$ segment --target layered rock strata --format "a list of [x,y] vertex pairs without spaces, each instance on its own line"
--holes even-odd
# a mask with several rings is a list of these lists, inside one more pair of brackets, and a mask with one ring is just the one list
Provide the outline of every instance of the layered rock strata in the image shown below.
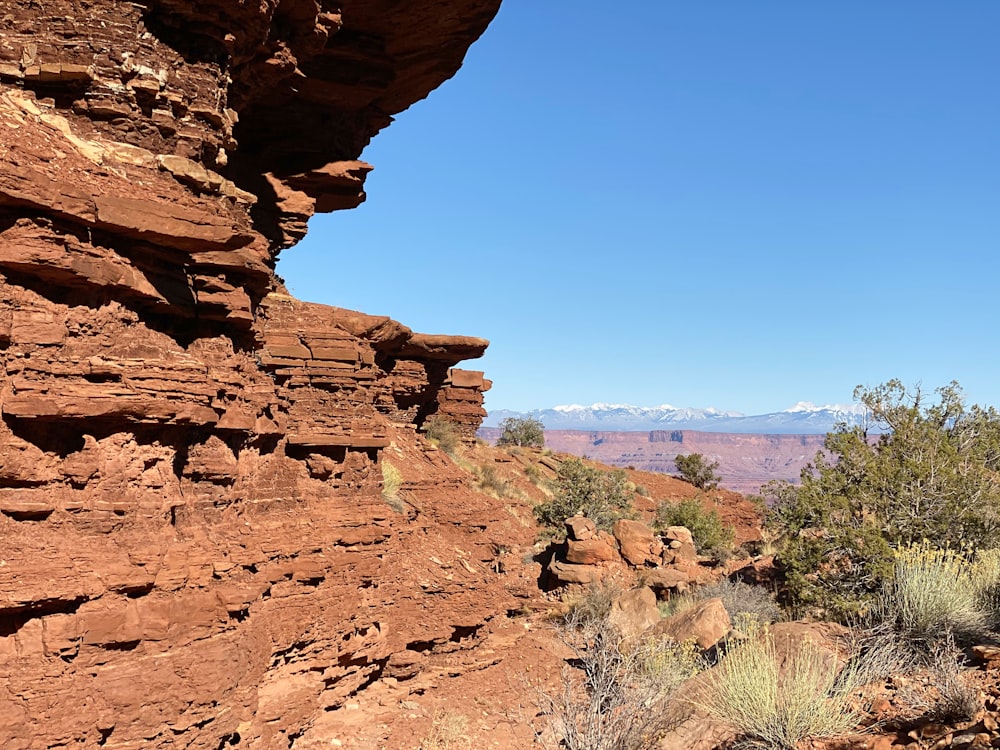
[[[497,0],[314,0],[23,1],[0,8],[0,585],[0,745],[7,747],[291,747],[315,718],[418,653],[467,638],[502,605],[503,593],[489,567],[498,517],[478,499],[453,500],[454,519],[431,510],[395,512],[380,498],[382,452],[395,440],[411,446],[414,429],[434,414],[448,417],[471,438],[482,419],[483,374],[454,367],[486,350],[483,339],[418,334],[391,319],[297,301],[285,294],[273,271],[277,253],[300,238],[312,213],[353,207],[365,199],[362,148],[396,114],[451,76],[497,10]],[[435,558],[459,571],[447,580],[408,557],[443,527],[462,537]],[[446,461],[434,459],[435,487],[462,492]]]

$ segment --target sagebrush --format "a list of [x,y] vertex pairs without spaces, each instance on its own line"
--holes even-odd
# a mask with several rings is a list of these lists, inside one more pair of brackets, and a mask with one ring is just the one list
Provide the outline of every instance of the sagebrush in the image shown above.
[[860,715],[853,707],[848,693],[858,684],[849,674],[842,674],[835,657],[806,639],[783,660],[776,647],[773,635],[766,630],[760,636],[749,638],[730,648],[716,668],[707,673],[703,705],[711,715],[733,727],[745,745],[768,750],[794,750],[800,741],[810,738],[834,737],[845,733],[857,725]]

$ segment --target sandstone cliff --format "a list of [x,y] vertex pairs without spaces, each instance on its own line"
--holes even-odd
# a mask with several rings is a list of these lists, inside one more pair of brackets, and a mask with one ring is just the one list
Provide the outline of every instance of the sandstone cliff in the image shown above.
[[[23,0],[0,7],[0,726],[2,747],[290,747],[325,712],[418,655],[474,635],[507,596],[489,567],[505,523],[480,496],[463,491],[449,462],[413,451],[416,427],[433,414],[445,415],[472,436],[482,417],[483,373],[454,369],[457,362],[483,354],[482,339],[419,334],[390,319],[298,301],[286,295],[273,272],[277,252],[301,238],[312,213],[353,207],[365,199],[362,148],[397,114],[451,76],[497,10],[498,0],[212,0],[208,1]],[[382,452],[410,450],[415,497],[435,498],[438,505],[399,514],[380,498]],[[437,562],[455,562],[458,573],[445,579],[413,550],[438,548]]]

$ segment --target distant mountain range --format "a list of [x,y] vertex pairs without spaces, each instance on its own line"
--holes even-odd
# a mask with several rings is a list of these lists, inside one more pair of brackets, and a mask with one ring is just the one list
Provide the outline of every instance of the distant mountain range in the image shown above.
[[484,423],[483,427],[497,427],[502,420],[508,417],[532,417],[542,422],[546,430],[648,431],[657,430],[686,430],[746,434],[824,434],[834,429],[837,424],[863,425],[867,412],[863,405],[835,405],[817,406],[809,402],[800,402],[786,410],[769,414],[749,415],[733,411],[722,411],[712,408],[679,408],[667,404],[653,407],[598,403],[591,406],[566,405],[523,412],[504,410],[491,411]]

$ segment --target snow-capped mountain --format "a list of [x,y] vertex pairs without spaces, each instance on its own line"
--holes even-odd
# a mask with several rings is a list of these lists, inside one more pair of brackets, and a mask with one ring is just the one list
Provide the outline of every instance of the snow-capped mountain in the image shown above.
[[650,407],[644,407],[622,404],[564,405],[524,412],[504,410],[491,411],[484,423],[484,427],[496,427],[506,417],[532,417],[542,422],[547,430],[648,431],[657,430],[693,430],[709,432],[781,434],[821,434],[831,431],[839,423],[854,425],[864,424],[867,412],[863,405],[818,405],[803,401],[781,412],[757,415],[747,415],[734,411],[724,411],[712,408],[680,408],[667,404]]

